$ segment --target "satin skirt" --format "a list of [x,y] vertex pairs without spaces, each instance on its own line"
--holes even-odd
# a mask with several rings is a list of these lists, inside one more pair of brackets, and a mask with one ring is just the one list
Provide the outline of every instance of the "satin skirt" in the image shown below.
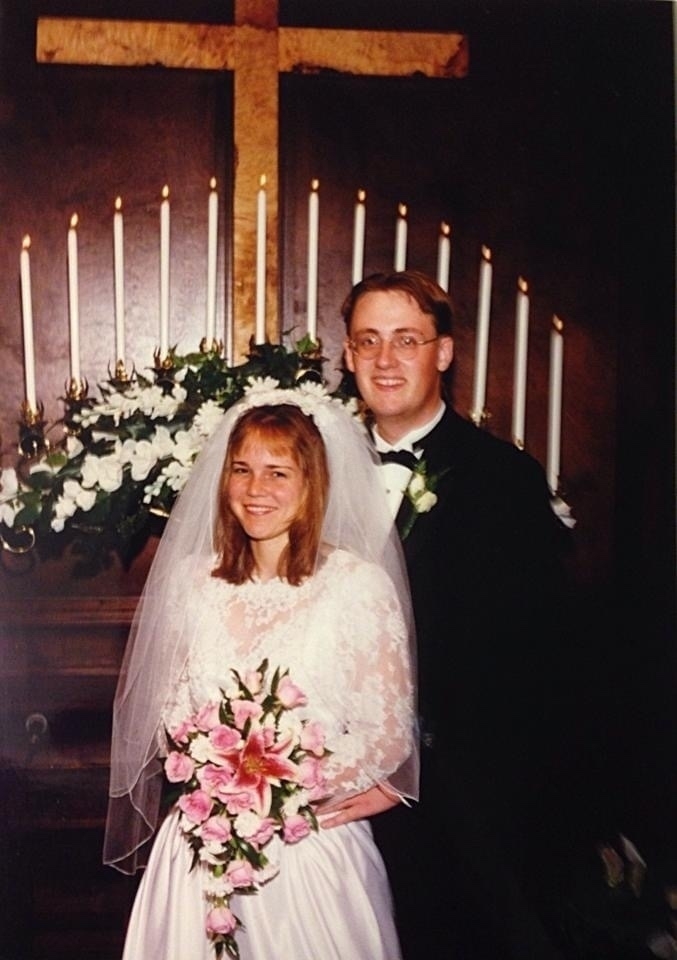
[[[280,862],[280,872],[254,895],[232,896],[231,907],[243,924],[236,934],[241,960],[402,960],[394,924],[391,897],[385,869],[366,820],[327,830],[320,830],[292,846],[273,839],[269,857]],[[173,812],[160,827],[131,912],[122,960],[214,960],[215,951],[205,932],[205,919],[208,907],[204,900],[199,871],[190,871],[192,853],[178,829],[178,816]]]

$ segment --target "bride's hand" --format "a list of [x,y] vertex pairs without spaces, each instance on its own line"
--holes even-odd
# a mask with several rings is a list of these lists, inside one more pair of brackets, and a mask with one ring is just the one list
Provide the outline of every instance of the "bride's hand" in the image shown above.
[[400,802],[400,798],[380,785],[376,785],[362,793],[343,800],[333,801],[320,805],[316,811],[320,825],[324,829],[328,829],[354,821],[368,818],[392,808]]

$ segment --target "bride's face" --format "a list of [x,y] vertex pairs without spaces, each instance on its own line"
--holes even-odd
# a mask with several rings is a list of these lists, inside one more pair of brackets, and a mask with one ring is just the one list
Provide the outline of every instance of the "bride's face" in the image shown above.
[[289,450],[276,444],[270,444],[260,437],[253,436],[245,438],[239,449],[235,451],[227,482],[227,497],[231,509],[248,536],[254,541],[265,541],[270,546],[279,546],[280,553],[287,543],[290,526],[300,513],[304,498],[305,484],[303,472]]

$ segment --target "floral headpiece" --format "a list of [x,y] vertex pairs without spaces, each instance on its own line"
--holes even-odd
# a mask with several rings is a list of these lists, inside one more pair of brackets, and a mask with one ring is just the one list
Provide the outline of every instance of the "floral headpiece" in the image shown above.
[[358,420],[358,404],[353,398],[345,401],[330,394],[321,383],[304,381],[294,388],[282,388],[277,380],[271,377],[253,379],[246,389],[243,397],[233,408],[238,415],[242,415],[246,410],[260,406],[288,404],[297,406],[307,416],[311,417],[319,427],[329,428],[331,424],[331,414],[338,409],[346,410]]

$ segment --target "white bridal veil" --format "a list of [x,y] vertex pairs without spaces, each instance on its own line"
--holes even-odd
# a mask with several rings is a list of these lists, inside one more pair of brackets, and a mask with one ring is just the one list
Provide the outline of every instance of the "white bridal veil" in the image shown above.
[[[408,630],[412,677],[415,661],[413,621],[405,565],[374,458],[363,426],[339,401],[332,398],[316,383],[289,390],[279,389],[270,379],[252,385],[243,400],[229,410],[198,456],[190,476],[172,511],[155,557],[133,621],[114,704],[109,808],[104,849],[104,861],[130,874],[147,861],[149,842],[156,829],[162,784],[161,765],[158,756],[158,736],[161,714],[183,668],[195,636],[183,602],[182,584],[176,574],[189,558],[212,557],[219,477],[232,427],[247,408],[268,404],[292,403],[315,421],[326,446],[330,477],[329,498],[323,528],[323,542],[383,567],[394,584]],[[418,741],[414,734],[412,753],[397,771],[388,777],[388,784],[403,797],[416,798],[418,786]]]

